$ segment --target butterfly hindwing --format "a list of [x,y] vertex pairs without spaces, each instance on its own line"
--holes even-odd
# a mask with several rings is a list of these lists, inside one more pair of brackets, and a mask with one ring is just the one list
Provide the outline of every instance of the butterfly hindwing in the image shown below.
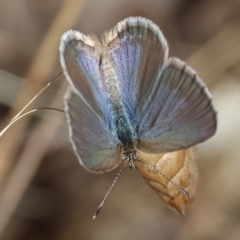
[[138,146],[140,150],[152,152],[167,152],[189,147],[198,143],[202,142],[213,135],[216,130],[216,113],[212,104],[211,97],[204,84],[195,71],[188,66],[182,61],[176,58],[169,58],[166,62],[163,70],[155,87],[149,94],[151,94],[151,103],[147,104],[143,109],[143,112],[139,113],[142,117],[140,122],[138,124],[139,128],[138,137],[139,141]]
[[98,173],[105,172],[109,171],[117,167],[120,163],[120,150],[117,145],[117,141],[113,137],[111,133],[102,120],[98,116],[94,114],[91,110],[79,96],[77,93],[74,93],[72,88],[69,88],[65,95],[65,111],[67,115],[68,120],[68,124],[70,132],[70,139],[73,146],[75,152],[81,165],[88,170],[94,172]]

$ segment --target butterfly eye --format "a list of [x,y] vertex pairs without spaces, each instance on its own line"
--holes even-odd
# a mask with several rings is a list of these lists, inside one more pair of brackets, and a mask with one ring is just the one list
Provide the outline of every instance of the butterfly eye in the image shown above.
[[[195,195],[196,191],[196,187],[198,176],[198,171],[195,160],[196,158],[196,147],[192,147],[187,149],[169,153],[161,154],[150,154],[139,152],[139,156],[150,163],[152,167],[143,163],[139,161],[136,161],[136,165],[138,170],[141,174],[148,186],[155,190],[158,196],[170,207],[174,209],[182,215],[185,215],[186,207],[193,202]],[[181,194],[179,190],[167,179],[161,175],[156,171],[161,171],[164,175],[173,181],[178,187],[183,189],[189,193],[191,197],[186,196],[185,194]]]

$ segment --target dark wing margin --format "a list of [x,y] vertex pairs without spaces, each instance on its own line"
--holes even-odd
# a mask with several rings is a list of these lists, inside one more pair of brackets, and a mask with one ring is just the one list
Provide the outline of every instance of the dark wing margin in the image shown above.
[[153,85],[159,75],[163,64],[166,60],[168,55],[168,45],[166,40],[159,28],[150,20],[140,17],[130,17],[118,23],[112,30],[104,34],[103,41],[103,46],[107,53],[109,58],[115,67],[120,83],[123,104],[133,126],[138,121],[137,108],[139,108],[140,99],[142,99],[146,94],[151,85]]
[[167,152],[189,147],[201,142],[209,138],[215,133],[217,125],[216,112],[212,104],[212,99],[210,94],[204,84],[195,71],[188,66],[182,61],[176,58],[169,58],[166,63],[155,88],[150,93],[151,103],[147,104],[139,114],[142,116],[141,120],[138,124],[138,148],[143,151],[156,152]]
[[120,149],[117,145],[118,142],[113,137],[109,130],[97,115],[93,112],[91,110],[79,96],[79,95],[75,93],[71,87],[70,87],[66,93],[64,99],[65,106],[65,110],[67,117],[70,135],[70,140],[76,155],[81,165],[87,170],[96,173],[102,173],[110,171],[115,168],[120,164],[121,158]]

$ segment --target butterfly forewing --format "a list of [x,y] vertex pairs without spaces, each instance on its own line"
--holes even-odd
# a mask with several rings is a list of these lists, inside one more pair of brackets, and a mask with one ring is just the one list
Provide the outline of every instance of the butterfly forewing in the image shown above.
[[78,94],[74,93],[70,87],[65,96],[65,110],[66,114],[67,114],[70,132],[70,139],[74,148],[74,150],[80,162],[86,169],[97,173],[110,171],[118,166],[120,162],[120,150],[115,139],[113,137],[109,130],[101,119],[92,112],[91,110],[79,96]]
[[202,81],[193,70],[180,60],[175,58],[170,58],[165,64],[164,68],[156,85],[156,91],[153,91],[151,104],[144,108],[144,110],[141,114],[142,118],[139,124],[139,139],[138,148],[144,151],[155,152],[164,152],[173,151],[192,146],[200,142],[202,142],[213,135],[216,129],[216,113],[212,105],[211,97]]
[[63,70],[70,84],[76,91],[86,104],[97,114],[101,116],[105,120],[107,125],[110,126],[111,124],[111,116],[109,113],[107,106],[106,99],[102,90],[99,71],[99,66],[101,51],[100,42],[94,37],[87,36],[77,31],[69,30],[62,37],[60,47],[60,59]]
[[158,28],[152,21],[138,17],[130,17],[117,24],[112,30],[105,34],[104,39],[104,47],[105,47],[109,57],[113,64],[116,70],[120,84],[123,104],[133,125],[137,122],[137,117],[141,118],[141,115],[137,116],[136,111],[141,99],[145,96],[150,86],[156,81],[163,64],[167,57],[168,51],[168,46],[166,40]]

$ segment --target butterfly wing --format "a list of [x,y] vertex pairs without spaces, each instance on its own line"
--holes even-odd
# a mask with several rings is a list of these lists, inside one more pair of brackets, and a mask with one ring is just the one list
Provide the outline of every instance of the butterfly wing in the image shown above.
[[167,57],[168,51],[168,46],[165,38],[157,26],[152,21],[139,17],[130,17],[118,23],[112,30],[105,34],[103,41],[103,47],[107,50],[109,59],[110,59],[114,66],[120,82],[120,86],[123,104],[133,127],[137,123],[140,116],[137,115],[137,109],[140,101],[146,94],[151,84],[153,84],[160,72],[163,64]]
[[62,36],[60,47],[60,58],[62,67],[65,75],[71,86],[65,96],[65,109],[68,119],[70,134],[70,139],[79,161],[87,170],[94,172],[104,172],[109,171],[118,166],[120,161],[120,151],[117,145],[118,141],[113,135],[111,131],[111,114],[109,114],[106,100],[101,89],[99,73],[99,62],[101,51],[99,46],[99,42],[92,37],[88,37],[76,31],[68,31]]
[[182,61],[176,58],[169,58],[166,62],[158,81],[148,94],[151,96],[151,102],[145,103],[147,102],[142,103],[141,115],[142,117],[138,125],[139,129],[138,138],[139,138],[138,147],[140,150],[150,152],[167,152],[189,147],[198,143],[202,142],[210,137],[215,133],[217,124],[216,117],[216,113],[213,107],[210,94],[202,81],[193,69],[188,66]]
[[106,102],[100,79],[99,68],[101,49],[100,43],[96,37],[92,36],[87,36],[77,31],[70,30],[62,35],[60,46],[60,61],[65,75],[70,85],[74,88],[85,103],[95,114],[102,116],[105,120],[109,127],[111,126],[111,114],[109,114],[108,108]]
[[152,152],[164,152],[177,150],[188,147],[205,140],[213,135],[216,129],[216,114],[211,103],[211,97],[201,80],[192,69],[188,67],[181,61],[175,58],[167,60],[168,52],[168,46],[165,38],[157,26],[149,20],[139,17],[130,17],[120,22],[110,32],[105,34],[104,39],[104,45],[109,53],[109,57],[115,66],[120,83],[123,104],[133,126],[136,130],[139,141],[137,146],[140,150]]
[[113,138],[111,133],[104,123],[96,116],[80,97],[77,93],[74,93],[73,89],[69,88],[65,95],[65,111],[67,115],[69,129],[70,131],[70,140],[73,146],[75,152],[81,165],[88,170],[94,172],[98,173],[105,172],[109,171],[115,168],[120,164],[121,158],[120,149],[117,145],[117,141]]

